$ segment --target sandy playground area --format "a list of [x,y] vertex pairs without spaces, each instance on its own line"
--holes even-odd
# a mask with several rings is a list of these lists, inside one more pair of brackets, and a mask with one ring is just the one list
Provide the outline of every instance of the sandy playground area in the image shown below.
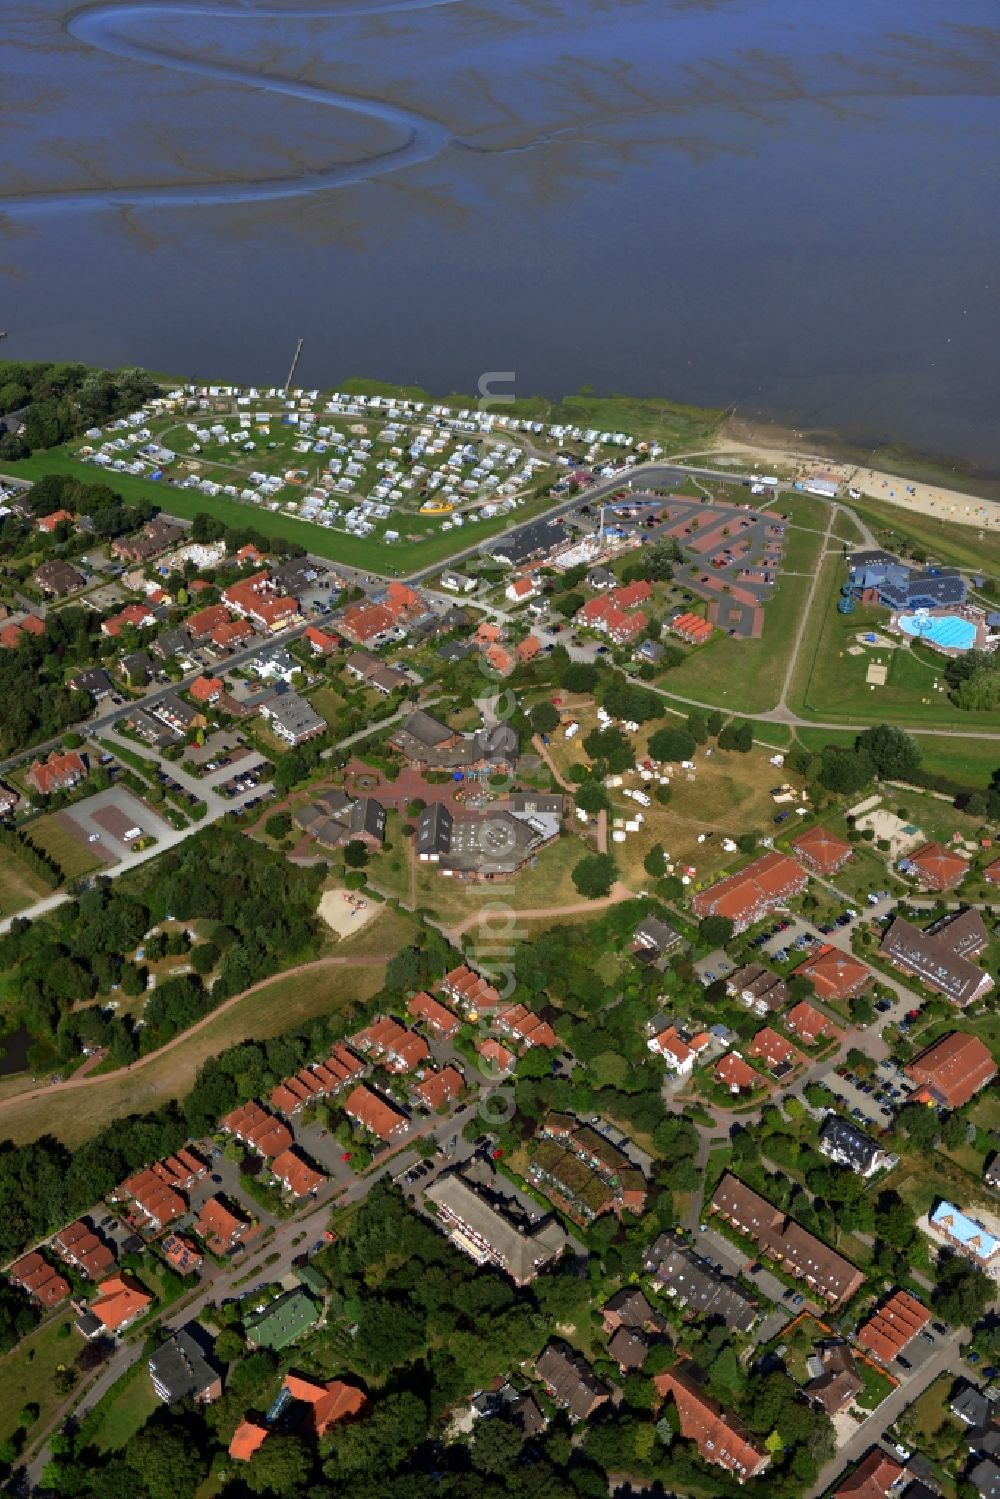
[[340,939],[353,935],[373,920],[380,909],[379,905],[363,894],[338,887],[324,892],[317,909],[318,914],[335,934]]

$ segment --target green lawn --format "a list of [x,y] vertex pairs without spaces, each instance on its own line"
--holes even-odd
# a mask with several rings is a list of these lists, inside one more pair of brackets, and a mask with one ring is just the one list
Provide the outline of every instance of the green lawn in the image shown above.
[[886,1375],[864,1359],[857,1359],[858,1372],[863,1382],[863,1388],[856,1398],[854,1403],[860,1408],[867,1411],[873,1411],[885,1400],[895,1387],[893,1383]]
[[57,862],[67,879],[71,880],[90,873],[103,863],[95,854],[92,846],[77,837],[60,823],[57,813],[49,813],[30,823],[25,831],[32,842]]
[[116,1382],[94,1409],[85,1424],[82,1435],[86,1445],[93,1445],[102,1453],[120,1451],[161,1404],[154,1390],[144,1360],[140,1360]]
[[[837,604],[846,573],[842,557],[826,557],[806,629],[788,702],[802,716],[850,722],[902,721],[908,724],[954,727],[958,719],[972,728],[1000,728],[1000,713],[959,714],[944,691],[944,657],[935,662],[931,656],[902,647],[863,647],[858,654],[850,654],[859,636],[870,630],[884,631],[888,623],[888,612],[876,607],[860,607],[848,615],[838,613]],[[873,686],[866,681],[869,664],[880,663],[888,669],[885,685]]]
[[[76,1314],[67,1305],[0,1360],[0,1442],[9,1439],[17,1430],[20,1411],[28,1404],[37,1404],[41,1410],[35,1429],[40,1431],[67,1397],[56,1394],[53,1383],[56,1372],[61,1366],[71,1366],[82,1345],[82,1340],[71,1326]],[[68,1335],[59,1336],[62,1327],[69,1327]],[[29,1429],[27,1439],[30,1447],[33,1433]]]
[[[189,520],[199,513],[209,513],[233,528],[251,528],[267,536],[298,542],[309,551],[335,562],[392,575],[406,575],[417,569],[447,560],[452,554],[497,534],[513,524],[522,524],[555,503],[549,496],[526,499],[515,515],[495,517],[451,532],[434,531],[423,540],[394,548],[376,536],[361,539],[269,511],[263,506],[244,504],[220,495],[213,497],[125,474],[102,475],[101,471],[75,460],[70,452],[62,448],[35,454],[21,462],[4,465],[4,471],[14,477],[33,481],[49,473],[63,473],[84,481],[107,482],[127,500],[150,499],[162,507],[165,513]],[[423,528],[438,522],[405,513],[405,524]]]
[[707,647],[694,651],[678,666],[662,674],[656,681],[664,690],[738,712],[764,712],[775,706],[781,689],[794,636],[810,586],[807,578],[782,575],[773,597],[764,607],[763,635],[757,640],[743,640],[718,632]]
[[0,863],[0,917],[9,916],[29,906],[50,892],[50,888],[21,861],[12,849],[5,848]]
[[823,544],[823,537],[817,530],[810,528],[803,528],[793,524],[786,530],[784,538],[784,551],[781,566],[783,571],[813,575]]

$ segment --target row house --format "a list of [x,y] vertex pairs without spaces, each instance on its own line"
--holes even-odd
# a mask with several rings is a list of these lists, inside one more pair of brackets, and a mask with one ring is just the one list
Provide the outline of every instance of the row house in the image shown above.
[[743,1005],[762,1018],[782,1009],[791,1002],[791,992],[786,981],[763,965],[752,963],[739,968],[726,978],[726,992],[731,997],[738,998]]
[[391,1017],[382,1017],[364,1030],[352,1037],[352,1043],[359,1050],[378,1060],[390,1071],[398,1073],[410,1072],[430,1059],[430,1049],[425,1039],[417,1033],[410,1030]]
[[50,1242],[52,1248],[64,1262],[76,1269],[84,1278],[95,1280],[110,1273],[116,1266],[115,1254],[97,1235],[89,1224],[82,1220],[78,1220],[59,1231]]
[[220,1195],[209,1198],[204,1204],[195,1223],[195,1231],[212,1253],[221,1256],[229,1253],[242,1244],[249,1232],[251,1225],[233,1212]]
[[267,1111],[254,1099],[233,1110],[220,1121],[220,1128],[268,1159],[274,1159],[293,1144],[293,1136],[285,1124]]
[[8,1279],[12,1285],[25,1291],[44,1310],[50,1310],[65,1300],[70,1294],[70,1283],[61,1275],[36,1251],[32,1251],[12,1264],[8,1272]]
[[449,1038],[457,1032],[461,1024],[461,1020],[456,1014],[426,992],[422,990],[410,999],[407,1006],[411,1016],[416,1019],[421,1019],[440,1037]]
[[403,1112],[364,1083],[354,1089],[345,1102],[344,1110],[347,1117],[383,1141],[388,1143],[406,1130],[410,1121]]
[[502,1034],[521,1042],[528,1048],[539,1046],[551,1049],[558,1045],[556,1034],[548,1023],[522,1005],[515,1005],[494,1015],[492,1022],[493,1028]]
[[785,905],[788,900],[804,891],[808,883],[808,874],[796,861],[776,851],[771,851],[732,875],[695,894],[691,905],[699,920],[715,915],[729,919],[738,934]]
[[326,1180],[325,1176],[309,1164],[296,1149],[290,1149],[281,1153],[271,1162],[270,1169],[272,1174],[286,1192],[298,1199],[316,1194]]
[[334,1047],[327,1061],[302,1068],[296,1075],[286,1078],[271,1091],[270,1100],[272,1108],[281,1113],[292,1115],[299,1113],[304,1106],[317,1099],[335,1094],[353,1078],[363,1072],[364,1064],[342,1041]]
[[710,1215],[717,1213],[741,1233],[749,1237],[767,1257],[779,1263],[785,1271],[800,1279],[832,1305],[837,1305],[849,1299],[864,1283],[864,1273],[735,1176],[727,1172],[715,1190],[709,1206]]
[[500,1002],[500,996],[496,988],[467,966],[463,964],[446,974],[440,985],[441,990],[459,1005],[465,1013],[478,1012],[495,1008]]

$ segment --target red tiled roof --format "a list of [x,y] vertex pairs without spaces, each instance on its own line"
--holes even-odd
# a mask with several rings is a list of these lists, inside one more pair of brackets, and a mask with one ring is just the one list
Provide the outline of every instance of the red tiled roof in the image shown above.
[[731,919],[738,927],[747,925],[805,887],[808,877],[799,864],[787,856],[776,851],[771,851],[740,870],[695,895],[692,904],[697,916],[719,915]]
[[839,869],[853,851],[850,843],[821,826],[817,825],[806,830],[792,839],[792,846],[806,864],[822,873],[832,873]]
[[324,1384],[291,1372],[285,1375],[284,1387],[294,1399],[310,1406],[309,1424],[316,1438],[322,1437],[332,1424],[359,1415],[368,1402],[362,1391],[339,1380],[334,1380]]
[[694,644],[699,644],[711,637],[714,632],[714,626],[707,620],[691,612],[686,612],[675,618],[670,627],[674,633]]
[[764,1027],[755,1034],[748,1047],[749,1055],[762,1060],[772,1069],[788,1061],[794,1060],[797,1054],[795,1050],[788,1041],[771,1027]]
[[354,1089],[345,1102],[345,1112],[381,1139],[388,1141],[407,1124],[406,1116],[363,1084]]
[[887,1365],[899,1354],[930,1320],[930,1312],[913,1296],[905,1290],[899,1290],[872,1315],[858,1330],[857,1342]]
[[387,608],[381,605],[365,605],[358,604],[347,607],[341,619],[340,628],[353,639],[359,641],[369,640],[391,628],[395,621],[393,613]]
[[788,1028],[807,1044],[812,1044],[833,1029],[832,1025],[821,1012],[803,1000],[793,1007],[784,1019]]
[[431,1073],[414,1087],[414,1093],[427,1108],[434,1111],[458,1097],[464,1085],[463,1077],[454,1067],[448,1066],[441,1070]]
[[741,1481],[765,1468],[771,1459],[766,1447],[757,1444],[738,1418],[726,1411],[681,1371],[672,1369],[653,1377],[654,1386],[661,1397],[671,1396],[677,1409],[681,1437],[695,1443],[702,1458],[731,1472]]
[[303,1197],[319,1189],[326,1179],[324,1175],[311,1167],[293,1150],[287,1150],[275,1158],[271,1164],[271,1172],[295,1197]]
[[963,879],[969,868],[967,860],[936,842],[929,842],[907,856],[909,864],[916,869],[921,878],[934,889],[943,890],[955,886]]
[[227,618],[225,622],[221,624],[213,630],[211,637],[214,644],[220,647],[228,647],[251,638],[254,633],[253,628],[249,621],[244,619],[232,620]]
[[215,700],[224,687],[221,679],[217,677],[209,677],[204,675],[195,680],[189,689],[191,697],[197,702],[207,704]]
[[338,648],[339,641],[337,637],[311,625],[304,631],[304,638],[321,653],[330,654]]
[[516,1061],[515,1054],[495,1038],[488,1038],[477,1046],[477,1052],[486,1062],[494,1064],[497,1073],[506,1073],[513,1067]]
[[45,762],[35,759],[26,777],[26,781],[42,795],[47,795],[53,790],[61,789],[87,774],[87,768],[79,753],[74,750],[63,753],[53,751]]
[[620,609],[631,609],[649,599],[652,594],[652,587],[647,581],[637,580],[613,590],[610,596]]
[[834,1499],[886,1499],[890,1491],[906,1474],[906,1470],[882,1449],[875,1446],[867,1455],[851,1475],[841,1483],[835,1492]]
[[479,1010],[495,1007],[500,1001],[499,993],[494,987],[467,966],[463,964],[445,975],[441,982],[442,987],[455,993],[467,1007]]
[[223,604],[215,604],[193,614],[186,620],[186,627],[189,633],[194,637],[208,636],[219,627],[231,622],[230,614]]
[[523,662],[529,661],[539,654],[541,650],[541,643],[535,635],[531,634],[515,646],[515,655]]
[[153,1297],[137,1282],[127,1275],[119,1274],[101,1283],[98,1287],[98,1296],[87,1308],[110,1332],[119,1329],[139,1315],[152,1303]]
[[860,991],[872,976],[867,966],[854,956],[828,944],[824,944],[804,962],[793,971],[795,975],[804,977],[812,981],[819,999],[828,1001],[845,998]]
[[451,1035],[458,1029],[461,1023],[459,1017],[433,997],[422,990],[408,1001],[408,1008],[412,1016],[423,1019],[437,1031],[445,1035]]
[[251,1418],[245,1416],[236,1428],[228,1448],[229,1456],[235,1460],[248,1461],[265,1441],[269,1433],[269,1427]]
[[743,1089],[761,1085],[762,1078],[737,1052],[731,1051],[723,1056],[716,1065],[714,1075],[716,1081],[733,1089]]
[[913,1082],[929,1086],[948,1108],[960,1108],[997,1075],[997,1066],[990,1051],[980,1039],[967,1033],[954,1032],[940,1038],[905,1066],[905,1071]]

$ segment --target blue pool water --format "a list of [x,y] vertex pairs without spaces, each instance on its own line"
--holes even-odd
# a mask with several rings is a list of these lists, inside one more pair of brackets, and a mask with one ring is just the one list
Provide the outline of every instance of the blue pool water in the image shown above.
[[976,637],[975,624],[957,615],[932,616],[921,610],[916,613],[900,615],[898,622],[904,633],[926,639],[941,647],[964,651],[973,647]]

